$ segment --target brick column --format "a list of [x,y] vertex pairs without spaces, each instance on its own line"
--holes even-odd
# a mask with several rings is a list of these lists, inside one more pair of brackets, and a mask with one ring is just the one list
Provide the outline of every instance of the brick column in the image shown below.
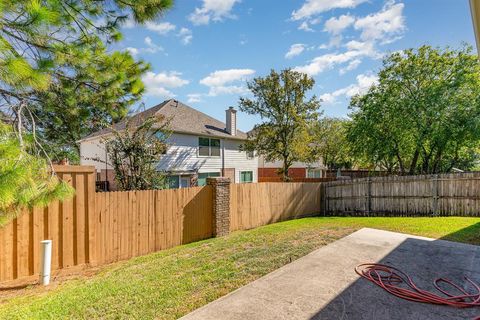
[[212,177],[207,179],[207,185],[211,185],[213,188],[213,235],[216,237],[224,236],[229,234],[230,224],[230,179],[223,177]]

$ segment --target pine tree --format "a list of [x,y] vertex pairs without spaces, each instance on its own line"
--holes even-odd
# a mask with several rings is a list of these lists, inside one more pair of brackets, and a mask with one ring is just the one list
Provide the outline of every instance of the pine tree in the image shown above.
[[139,100],[144,90],[141,76],[150,67],[145,62],[137,61],[127,52],[109,52],[110,44],[121,39],[120,27],[128,21],[140,24],[157,18],[172,5],[172,0],[0,0],[0,110],[16,114],[16,125],[14,130],[1,122],[0,130],[0,217],[4,219],[15,214],[23,207],[46,204],[49,200],[65,197],[70,190],[56,179],[53,172],[48,173],[48,154],[57,154],[58,150],[76,153],[75,140],[90,130],[95,130],[100,126],[125,116],[130,106]]
[[[60,183],[52,171],[46,170],[47,163],[45,159],[31,154],[27,150],[34,148],[34,138],[30,135],[26,135],[20,140],[9,125],[0,122],[0,225],[2,225],[17,214],[23,207],[44,206],[54,199],[63,199],[72,194],[73,190],[65,183]],[[24,143],[22,148],[19,143]]]

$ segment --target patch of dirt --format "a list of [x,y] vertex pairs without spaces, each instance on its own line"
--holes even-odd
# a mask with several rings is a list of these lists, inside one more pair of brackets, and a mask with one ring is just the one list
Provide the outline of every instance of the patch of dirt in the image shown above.
[[39,284],[38,276],[32,276],[16,280],[14,280],[0,283],[0,304],[4,303],[13,298],[21,296],[26,297],[34,295],[42,295],[53,290],[70,280],[85,280],[91,278],[96,275],[102,270],[105,269],[105,266],[100,267],[88,267],[64,269],[53,272],[49,286],[44,286]]

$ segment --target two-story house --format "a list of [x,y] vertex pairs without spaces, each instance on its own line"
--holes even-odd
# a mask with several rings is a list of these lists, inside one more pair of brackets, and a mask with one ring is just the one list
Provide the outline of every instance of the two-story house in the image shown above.
[[[258,164],[258,158],[239,150],[240,145],[247,138],[247,134],[237,129],[237,111],[231,107],[226,110],[226,124],[178,101],[171,99],[133,116],[140,120],[155,115],[161,115],[169,121],[169,127],[172,133],[168,140],[169,147],[165,155],[160,158],[157,166],[158,170],[165,172],[168,176],[170,188],[179,188],[205,185],[207,177],[224,176],[230,178],[233,183],[257,182]],[[115,190],[113,168],[108,165],[108,156],[105,149],[105,141],[113,135],[110,129],[104,129],[86,137],[80,141],[81,165],[94,165],[97,170],[97,180],[109,181]],[[116,130],[121,130],[125,127],[126,121],[122,121],[114,125]],[[131,123],[141,123],[133,118]],[[99,162],[95,159],[103,159]]]

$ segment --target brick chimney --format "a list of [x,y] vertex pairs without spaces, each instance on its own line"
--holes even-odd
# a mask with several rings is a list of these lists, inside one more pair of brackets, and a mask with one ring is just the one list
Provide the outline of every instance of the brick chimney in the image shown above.
[[236,115],[237,109],[236,111],[233,107],[229,107],[226,111],[226,130],[230,135],[234,136],[236,135],[237,127],[237,122]]

